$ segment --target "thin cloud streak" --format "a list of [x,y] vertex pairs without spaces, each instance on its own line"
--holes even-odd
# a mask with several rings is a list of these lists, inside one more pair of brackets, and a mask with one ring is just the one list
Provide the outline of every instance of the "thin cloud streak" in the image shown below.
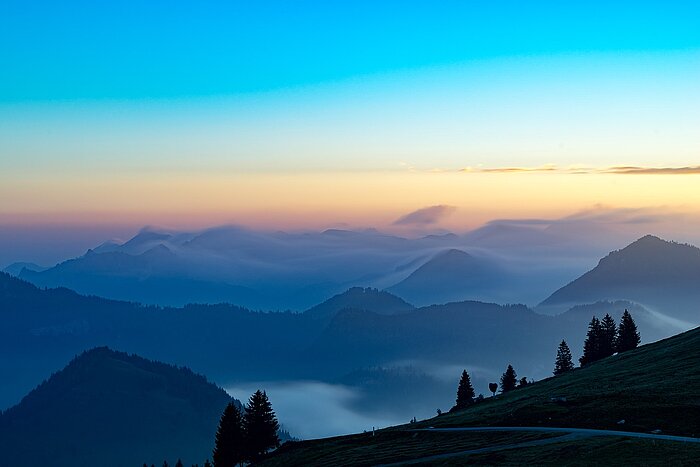
[[670,167],[653,167],[631,166],[615,166],[607,168],[573,167],[558,167],[554,165],[546,165],[534,167],[496,167],[488,168],[476,167],[478,168],[468,167],[460,169],[457,172],[466,173],[509,174],[526,173],[546,173],[569,174],[604,174],[627,175],[685,175],[700,174],[700,166]]
[[607,170],[605,173],[638,175],[677,175],[700,174],[700,166],[672,167],[663,167],[659,168],[649,167],[627,166],[622,166],[620,167],[613,167]]

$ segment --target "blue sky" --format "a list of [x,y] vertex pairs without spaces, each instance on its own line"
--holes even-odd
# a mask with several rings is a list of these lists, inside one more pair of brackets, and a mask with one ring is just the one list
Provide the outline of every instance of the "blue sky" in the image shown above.
[[98,2],[92,1],[40,2],[5,0],[0,7],[0,60],[4,66],[0,79],[0,102],[112,99],[184,98],[241,94],[308,86],[388,72],[458,64],[485,59],[605,52],[626,53],[697,49],[700,45],[700,5],[695,2],[593,2],[517,2],[499,1],[389,2],[364,1],[342,2],[218,2],[138,1]]
[[[230,222],[272,228],[319,228],[337,224],[386,227],[406,212],[438,204],[456,207],[447,229],[465,230],[497,217],[556,217],[602,205],[617,208],[660,208],[700,213],[700,160],[700,4],[693,2],[364,2],[37,2],[5,0],[0,5],[0,225],[49,224],[93,224],[199,226]],[[632,175],[606,169],[622,166],[641,167],[643,175]]]

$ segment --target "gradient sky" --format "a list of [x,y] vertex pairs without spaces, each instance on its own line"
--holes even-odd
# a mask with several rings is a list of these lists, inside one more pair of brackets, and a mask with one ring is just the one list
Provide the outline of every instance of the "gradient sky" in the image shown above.
[[600,205],[616,208],[649,208],[700,213],[700,6],[694,2],[439,2],[219,2],[5,2],[0,7],[0,225],[138,225],[201,226],[230,222],[274,228],[317,228],[334,225],[389,227],[402,214],[431,205],[453,206],[452,214],[442,219],[439,226],[461,231],[500,217],[556,217]]

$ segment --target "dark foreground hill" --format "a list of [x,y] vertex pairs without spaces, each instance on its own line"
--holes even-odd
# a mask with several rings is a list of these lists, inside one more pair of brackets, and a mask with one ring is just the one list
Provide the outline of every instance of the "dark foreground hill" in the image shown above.
[[562,311],[572,305],[590,303],[602,300],[631,300],[661,312],[672,318],[689,322],[696,325],[700,323],[700,286],[700,249],[694,246],[665,241],[657,237],[647,235],[619,251],[613,252],[601,260],[595,268],[558,290],[540,304],[538,310],[544,311],[548,309]]
[[[583,369],[578,369],[478,403],[465,410],[451,413],[418,423],[382,430],[375,435],[366,434],[287,444],[262,465],[323,465],[331,462],[335,465],[370,465],[424,458],[435,455],[455,453],[491,445],[511,445],[561,435],[557,433],[458,432],[454,433],[418,432],[414,429],[460,427],[574,427],[649,433],[653,432],[696,437],[700,435],[700,401],[697,390],[700,385],[700,328],[599,361]],[[700,444],[689,444],[675,441],[647,440],[616,436],[604,437],[584,437],[578,438],[569,437],[542,445],[457,456],[420,465],[521,465],[525,464],[586,465],[696,465],[700,458]]]
[[144,463],[160,465],[166,457],[172,465],[180,457],[186,464],[201,463],[210,456],[215,432],[221,412],[231,399],[225,391],[190,370],[152,361],[103,347],[84,352],[27,395],[20,403],[0,415],[0,451],[3,465],[12,466],[136,466]]

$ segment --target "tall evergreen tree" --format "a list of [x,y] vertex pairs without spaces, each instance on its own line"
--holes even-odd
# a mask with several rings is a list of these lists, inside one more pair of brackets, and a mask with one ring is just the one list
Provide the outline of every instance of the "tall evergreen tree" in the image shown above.
[[507,369],[502,376],[500,381],[501,385],[501,392],[504,393],[508,392],[516,388],[517,380],[517,376],[515,371],[512,366],[513,365],[508,365]]
[[465,408],[472,404],[473,404],[475,395],[474,389],[471,382],[469,374],[464,370],[463,370],[457,391],[456,408],[461,409]]
[[630,313],[626,309],[623,314],[620,322],[618,334],[616,342],[616,352],[624,352],[636,348],[641,341],[641,338],[636,325]]
[[572,355],[568,345],[565,340],[562,340],[558,347],[556,359],[555,364],[554,375],[559,375],[567,372],[573,370],[574,367],[572,359]]
[[601,321],[601,332],[599,346],[599,358],[605,358],[615,354],[615,345],[617,334],[617,327],[613,318],[607,313]]
[[250,397],[245,409],[243,424],[245,430],[247,459],[254,463],[258,461],[268,450],[279,446],[280,442],[278,435],[279,425],[271,404],[265,392],[258,390]]
[[181,459],[178,459],[175,465],[175,467],[184,467],[183,463],[182,463]]
[[214,467],[233,467],[244,460],[244,441],[245,441],[242,416],[238,408],[231,402],[228,403],[221,417],[215,438],[215,447],[212,455]]
[[580,358],[579,361],[582,367],[587,365],[600,359],[600,345],[602,330],[600,321],[594,316],[589,324],[587,335],[584,344],[583,354]]

